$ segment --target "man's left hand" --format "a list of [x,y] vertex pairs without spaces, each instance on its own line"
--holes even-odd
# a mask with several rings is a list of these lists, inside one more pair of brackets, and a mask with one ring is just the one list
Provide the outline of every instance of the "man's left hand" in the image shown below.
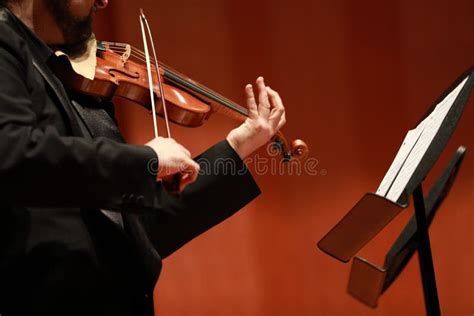
[[263,78],[259,77],[256,82],[258,93],[258,105],[255,97],[252,85],[248,84],[245,88],[247,106],[249,115],[245,122],[238,127],[234,129],[228,134],[227,139],[230,145],[243,160],[249,155],[263,145],[267,143],[286,122],[285,111],[282,101],[278,93],[266,85]]

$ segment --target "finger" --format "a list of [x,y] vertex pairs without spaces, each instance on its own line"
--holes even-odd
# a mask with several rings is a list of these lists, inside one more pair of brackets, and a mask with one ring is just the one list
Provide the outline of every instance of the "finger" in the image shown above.
[[257,105],[256,103],[252,85],[250,84],[249,84],[245,86],[246,102],[249,112],[249,117],[252,119],[256,119],[258,116],[258,112]]
[[281,99],[278,93],[269,87],[267,87],[267,91],[269,96],[270,101],[273,107],[270,114],[269,118],[269,122],[272,127],[277,127],[279,122],[280,122],[281,118],[285,112],[285,110]]
[[286,115],[284,112],[282,116],[279,121],[277,127],[276,132],[280,130],[286,123]]
[[199,174],[199,165],[191,159],[188,169],[184,170],[181,174],[181,179],[179,187],[180,192],[182,192],[186,186],[196,181],[197,178]]
[[179,192],[183,192],[186,187],[186,186],[190,184],[189,180],[190,176],[190,174],[184,173],[185,174],[181,174],[180,182],[179,187]]
[[259,77],[256,82],[257,83],[258,93],[258,98],[259,102],[258,107],[259,116],[261,116],[266,119],[269,117],[270,113],[270,103],[267,90],[264,81],[263,77]]
[[191,174],[190,179],[190,183],[192,183],[197,180],[197,179],[199,175],[200,168],[199,164],[195,163],[194,166],[194,172]]

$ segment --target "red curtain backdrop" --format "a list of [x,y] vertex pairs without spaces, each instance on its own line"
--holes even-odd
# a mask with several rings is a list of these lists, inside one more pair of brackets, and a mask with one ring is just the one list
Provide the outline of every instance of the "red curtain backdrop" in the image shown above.
[[[111,0],[108,8],[100,13],[96,23],[98,38],[129,43],[141,48],[138,13],[143,8],[152,26],[160,60],[235,101],[244,102],[243,87],[261,75],[283,97],[287,112],[286,137],[304,139],[311,149],[310,157],[317,160],[317,175],[260,174],[251,166],[264,194],[229,220],[200,237],[165,260],[163,272],[155,290],[156,314],[169,316],[258,315],[422,315],[424,311],[421,283],[416,255],[394,285],[382,296],[378,309],[369,309],[345,293],[351,265],[345,265],[325,255],[316,248],[316,243],[354,204],[365,192],[376,190],[400,145],[405,134],[448,85],[474,62],[474,2],[470,0],[329,1],[313,0],[290,1],[210,0],[176,1],[123,1]],[[442,315],[471,315],[474,311],[474,277],[473,188],[474,168],[473,149],[474,97],[470,98],[461,121],[440,162],[427,180],[429,186],[459,145],[467,145],[468,152],[455,186],[434,220],[430,230]],[[173,127],[173,137],[196,154],[223,138],[238,123],[216,114],[202,127],[195,129]],[[151,117],[144,109],[117,101],[121,129],[130,143],[144,143],[153,137]],[[359,255],[381,265],[383,256],[413,211],[408,209]],[[267,158],[264,149],[257,154]]]

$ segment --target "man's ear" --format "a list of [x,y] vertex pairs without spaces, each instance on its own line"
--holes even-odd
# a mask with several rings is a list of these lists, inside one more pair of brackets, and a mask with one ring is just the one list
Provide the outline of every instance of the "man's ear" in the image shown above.
[[108,0],[96,0],[95,2],[95,6],[99,9],[101,9],[105,8],[108,4]]

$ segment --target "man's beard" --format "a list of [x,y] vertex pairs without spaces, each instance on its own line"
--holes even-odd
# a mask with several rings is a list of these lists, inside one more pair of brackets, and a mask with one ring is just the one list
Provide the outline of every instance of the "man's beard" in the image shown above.
[[60,28],[64,39],[64,44],[58,45],[55,47],[72,57],[76,57],[81,55],[86,52],[88,40],[92,34],[92,9],[88,16],[81,18],[74,16],[70,11],[69,4],[69,0],[44,0],[45,5],[48,10],[55,20],[55,21]]

